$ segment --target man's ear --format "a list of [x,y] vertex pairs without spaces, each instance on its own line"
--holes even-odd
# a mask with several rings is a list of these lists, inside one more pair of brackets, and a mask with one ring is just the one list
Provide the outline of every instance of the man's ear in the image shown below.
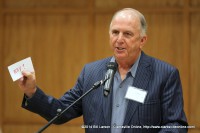
[[147,40],[147,36],[146,35],[142,37],[141,40],[140,49],[142,49]]

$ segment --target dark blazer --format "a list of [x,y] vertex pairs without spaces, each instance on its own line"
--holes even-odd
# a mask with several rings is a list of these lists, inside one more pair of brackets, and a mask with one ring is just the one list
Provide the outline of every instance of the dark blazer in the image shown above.
[[[146,90],[148,92],[145,100],[144,104],[135,101],[129,100],[128,103],[127,111],[123,125],[127,127],[122,130],[123,133],[152,133],[170,131],[183,133],[188,131],[185,127],[187,123],[186,117],[183,108],[183,101],[182,88],[178,70],[174,67],[164,62],[146,55],[142,52],[135,78],[132,86]],[[105,74],[106,70],[106,64],[110,61],[111,57],[88,64],[86,64],[77,80],[76,85],[70,90],[63,95],[60,99],[56,99],[50,96],[47,96],[42,90],[38,88],[35,94],[32,98],[23,100],[22,107],[40,115],[46,119],[49,120],[56,115],[56,110],[59,108],[63,110],[83,94],[89,89],[90,89],[95,82],[104,79]],[[103,86],[94,90],[71,108],[54,124],[60,124],[68,121],[76,117],[83,115],[85,129],[87,133],[110,133],[110,128],[101,128],[102,126],[106,126],[111,127],[112,97],[112,91],[108,97],[104,97],[103,92]]]

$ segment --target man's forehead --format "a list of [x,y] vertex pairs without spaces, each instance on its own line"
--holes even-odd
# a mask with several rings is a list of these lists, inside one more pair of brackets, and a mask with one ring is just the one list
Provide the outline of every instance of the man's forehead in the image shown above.
[[138,14],[136,12],[127,10],[128,11],[121,11],[117,13],[116,14],[114,18],[115,19],[121,18],[124,19],[131,19],[138,18]]
[[116,28],[116,23],[118,27],[120,25],[120,28],[123,28],[121,27],[122,25],[120,24],[125,23],[127,25],[125,26],[130,26],[136,28],[140,28],[140,18],[138,12],[137,12],[133,10],[124,10],[117,12],[113,17],[113,18],[110,24],[110,30],[114,28]]
[[116,15],[113,19],[111,23],[112,26],[112,22],[113,23],[117,21],[124,21],[136,24],[137,22],[137,25],[140,21],[138,15],[136,13],[124,12],[120,12],[117,14]]

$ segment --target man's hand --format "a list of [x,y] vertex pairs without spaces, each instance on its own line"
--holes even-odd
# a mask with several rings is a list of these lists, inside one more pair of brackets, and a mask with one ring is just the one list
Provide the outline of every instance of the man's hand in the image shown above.
[[23,71],[22,73],[23,77],[18,80],[18,84],[20,88],[25,94],[27,97],[31,98],[34,94],[36,91],[36,80],[35,73],[33,72]]

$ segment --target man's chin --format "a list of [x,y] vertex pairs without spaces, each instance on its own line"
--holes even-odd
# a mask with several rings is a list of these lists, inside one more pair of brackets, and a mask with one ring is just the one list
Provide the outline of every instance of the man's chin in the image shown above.
[[115,55],[115,59],[120,60],[126,60],[127,58],[127,56],[121,55]]

